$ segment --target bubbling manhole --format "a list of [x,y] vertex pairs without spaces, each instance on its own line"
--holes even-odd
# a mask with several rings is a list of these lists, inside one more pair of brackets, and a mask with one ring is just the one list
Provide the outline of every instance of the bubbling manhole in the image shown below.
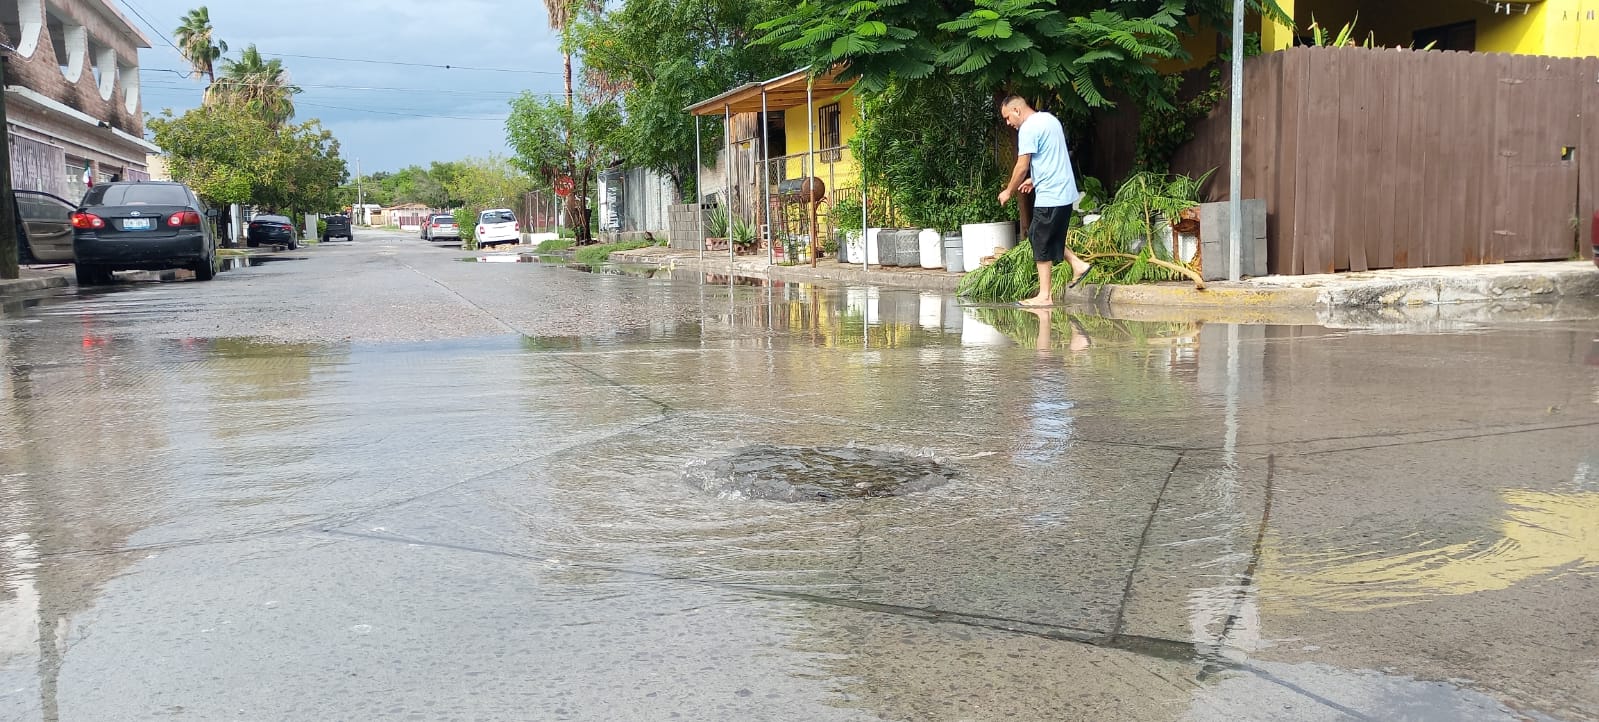
[[685,470],[685,478],[695,487],[723,498],[742,498],[789,502],[826,501],[854,498],[899,496],[928,490],[948,483],[953,475],[933,458],[892,451],[853,446],[821,448],[758,444],[740,448],[721,458],[691,462]]

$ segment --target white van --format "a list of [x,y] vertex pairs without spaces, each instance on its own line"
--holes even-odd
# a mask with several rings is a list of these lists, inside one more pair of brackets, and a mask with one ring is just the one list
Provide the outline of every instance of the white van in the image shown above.
[[506,243],[516,244],[520,242],[520,236],[517,225],[517,218],[513,210],[503,208],[480,211],[475,231],[476,242],[480,247]]

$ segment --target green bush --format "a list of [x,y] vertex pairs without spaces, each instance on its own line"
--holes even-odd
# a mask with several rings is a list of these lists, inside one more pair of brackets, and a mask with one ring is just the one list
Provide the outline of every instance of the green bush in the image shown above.
[[476,228],[477,213],[467,208],[453,210],[453,215],[457,224],[463,249],[476,249],[475,227]]
[[579,263],[594,265],[604,263],[611,253],[653,246],[656,243],[649,241],[631,241],[618,243],[590,245],[577,249],[574,258]]
[[316,240],[320,240],[326,237],[327,228],[327,224],[325,220],[321,218],[318,218],[317,223],[317,229]]
[[573,248],[574,242],[571,238],[557,238],[543,241],[536,246],[535,251],[541,253],[549,253]]

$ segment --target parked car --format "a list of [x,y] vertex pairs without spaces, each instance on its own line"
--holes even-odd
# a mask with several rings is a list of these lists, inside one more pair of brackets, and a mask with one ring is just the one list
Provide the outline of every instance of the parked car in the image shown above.
[[247,226],[247,246],[256,247],[262,245],[282,245],[291,250],[298,249],[297,232],[290,218],[278,215],[259,215],[252,219]]
[[353,242],[352,224],[349,217],[341,213],[324,217],[325,229],[321,237],[321,242],[326,242],[333,237],[340,237]]
[[18,216],[34,258],[40,262],[53,263],[68,263],[74,260],[73,244],[74,230],[71,221],[71,215],[76,209],[75,204],[48,193],[28,190],[15,190],[15,194]]
[[430,241],[446,240],[459,241],[460,237],[459,228],[453,214],[435,214],[423,221],[423,238]]
[[190,189],[181,183],[136,181],[106,183],[93,186],[70,218],[74,231],[73,244],[78,284],[85,285],[109,283],[113,271],[127,269],[157,270],[178,267],[191,269],[199,281],[210,281],[218,271],[217,243],[212,222],[216,214]]
[[503,243],[520,243],[520,235],[517,225],[517,218],[513,210],[503,208],[480,211],[475,231],[475,237],[479,246],[491,246]]

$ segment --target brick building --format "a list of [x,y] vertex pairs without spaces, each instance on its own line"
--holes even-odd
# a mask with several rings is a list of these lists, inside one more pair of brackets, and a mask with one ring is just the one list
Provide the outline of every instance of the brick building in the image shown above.
[[148,178],[147,155],[160,150],[143,138],[143,113],[140,101],[139,49],[152,47],[149,40],[107,0],[0,0],[0,27],[8,58],[5,92],[13,182],[16,188],[46,191],[76,202],[86,190],[85,175],[99,182]]

